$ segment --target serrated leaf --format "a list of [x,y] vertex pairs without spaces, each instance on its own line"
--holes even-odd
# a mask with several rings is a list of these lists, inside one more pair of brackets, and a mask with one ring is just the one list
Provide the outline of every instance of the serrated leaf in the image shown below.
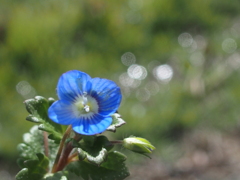
[[86,159],[85,160],[91,163],[99,166],[101,164],[106,160],[108,152],[109,151],[113,148],[113,145],[109,142],[108,138],[102,135],[100,136],[83,136],[83,142],[77,146],[75,147],[79,147],[78,149],[79,159],[82,160]]
[[85,144],[86,144],[90,147],[93,146],[96,140],[97,136],[93,135],[94,136],[90,136],[82,135],[83,140]]
[[[38,130],[38,128],[36,125],[31,128],[29,133],[25,133],[23,136],[23,143],[22,143],[18,145],[18,149],[20,153],[20,157],[17,162],[20,167],[23,168],[25,167],[24,162],[25,161],[31,159],[36,159],[36,154],[38,153],[42,153],[43,155],[45,151],[44,146],[44,142],[43,131]],[[54,143],[54,141],[50,139],[49,138],[47,143],[48,145],[48,150],[50,163],[50,167],[54,162],[54,160],[57,153],[58,145]]]
[[68,170],[71,172],[76,174],[81,177],[85,180],[100,180],[98,179],[105,180],[122,180],[129,176],[129,172],[124,162],[126,160],[126,156],[116,151],[109,153],[107,159],[108,160],[103,163],[102,163],[100,167],[94,165],[86,162],[84,161],[73,162],[69,164],[66,168],[66,170]]
[[115,112],[112,116],[112,124],[107,128],[107,132],[108,131],[116,132],[116,128],[120,127],[125,124],[127,123],[121,118],[120,114],[116,113]]
[[68,180],[67,175],[68,173],[67,172],[59,171],[59,172],[52,174],[48,174],[42,179],[45,180]]
[[37,154],[37,159],[29,160],[28,160],[24,162],[25,168],[23,169],[16,175],[16,179],[19,180],[41,180],[47,172],[49,161],[47,157],[40,153]]
[[51,134],[52,134],[51,138],[57,142],[55,143],[59,143],[62,137],[62,135],[64,131],[63,126],[56,123],[49,119],[48,114],[48,109],[50,106],[54,101],[54,99],[52,98],[47,99],[41,96],[37,96],[33,99],[29,99],[24,102],[27,110],[30,114],[31,115],[27,116],[26,120],[36,123],[40,123],[39,128],[39,129],[47,132]]
[[96,165],[99,166],[105,161],[106,161],[108,153],[108,151],[104,148],[103,147],[101,151],[98,152],[100,153],[96,156],[95,157],[82,150],[81,148],[78,148],[79,158],[81,160],[86,160],[88,162]]
[[28,169],[27,168],[23,168],[21,171],[20,170],[16,176],[16,180],[28,180],[29,179],[28,174]]
[[[83,137],[84,143],[81,144],[80,147],[81,148],[89,154],[93,156],[97,156],[102,149],[103,148],[104,148],[108,151],[110,151],[113,147],[113,146],[110,142],[106,136],[102,135],[100,136],[94,137],[94,139],[88,138],[86,137]],[[86,139],[86,138],[87,138],[87,142]],[[91,139],[91,141],[89,140]]]

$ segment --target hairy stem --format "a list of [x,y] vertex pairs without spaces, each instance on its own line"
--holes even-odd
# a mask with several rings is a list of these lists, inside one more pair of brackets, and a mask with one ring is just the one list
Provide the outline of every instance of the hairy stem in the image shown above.
[[52,173],[54,173],[58,171],[58,167],[59,161],[61,157],[65,142],[71,132],[72,128],[71,124],[67,129],[63,136],[62,140],[61,140],[57,155],[52,169]]
[[[43,136],[44,148],[44,152],[45,156],[49,157],[49,146],[48,137],[48,133],[44,131],[43,132]],[[49,167],[48,166],[47,171],[49,171]]]
[[[59,148],[59,152],[56,159],[58,160],[56,161],[55,161],[52,172],[53,173],[58,172],[56,171],[60,171],[70,162],[68,161],[71,151],[72,153],[73,147],[74,149],[73,142],[71,141],[66,144],[65,143],[66,140],[70,133],[72,128],[71,127],[68,133],[68,128],[64,135],[67,134],[65,138],[65,135],[62,140],[63,141],[64,141],[62,145],[62,141]],[[75,134],[74,138],[77,142],[81,140],[82,139],[81,135],[77,134]]]

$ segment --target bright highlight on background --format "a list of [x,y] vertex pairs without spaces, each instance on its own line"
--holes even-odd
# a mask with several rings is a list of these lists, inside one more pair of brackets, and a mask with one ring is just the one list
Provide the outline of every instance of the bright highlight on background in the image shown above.
[[21,81],[16,85],[16,89],[19,94],[25,99],[31,98],[35,96],[36,94],[36,92],[34,88],[26,81]]
[[166,64],[158,66],[153,69],[153,74],[156,79],[162,82],[167,83],[172,79],[173,75],[173,70],[171,66]]
[[134,64],[130,66],[127,71],[129,76],[134,79],[142,80],[146,78],[147,76],[147,71],[145,67],[135,64]]

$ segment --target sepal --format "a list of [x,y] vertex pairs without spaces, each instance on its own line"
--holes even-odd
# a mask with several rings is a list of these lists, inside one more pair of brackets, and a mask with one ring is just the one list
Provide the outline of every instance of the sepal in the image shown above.
[[108,131],[116,132],[116,128],[120,127],[125,124],[127,123],[121,118],[120,114],[116,113],[115,113],[111,116],[112,118],[112,124],[107,128],[107,132]]

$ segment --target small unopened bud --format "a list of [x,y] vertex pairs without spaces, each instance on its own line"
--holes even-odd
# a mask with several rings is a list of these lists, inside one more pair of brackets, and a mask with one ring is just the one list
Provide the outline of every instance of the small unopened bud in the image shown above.
[[143,138],[137,137],[128,137],[130,138],[125,138],[123,141],[123,145],[125,148],[135,152],[143,154],[146,153],[151,153],[155,148],[149,141]]

